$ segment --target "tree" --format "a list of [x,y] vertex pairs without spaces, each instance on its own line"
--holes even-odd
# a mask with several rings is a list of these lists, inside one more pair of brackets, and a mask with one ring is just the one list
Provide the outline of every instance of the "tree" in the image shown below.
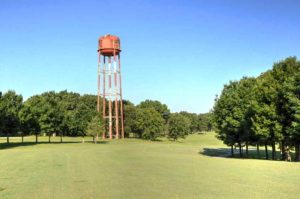
[[218,135],[218,138],[224,141],[224,143],[231,146],[231,152],[233,157],[233,145],[238,144],[239,148],[240,156],[242,156],[242,145],[245,141],[246,147],[246,155],[248,155],[248,144],[251,139],[252,135],[251,130],[251,110],[250,108],[253,101],[253,87],[255,83],[255,78],[250,78],[245,77],[239,81],[232,81],[227,85],[225,85],[220,98],[216,99],[213,112],[213,117],[216,131]]
[[289,81],[299,72],[300,68],[300,63],[296,57],[289,57],[284,60],[274,64],[273,69],[270,71],[272,79],[272,85],[275,90],[276,95],[274,100],[276,107],[276,112],[278,116],[281,127],[281,144],[280,142],[281,147],[282,159],[287,161],[287,154],[288,150],[287,147],[294,145],[294,141],[291,138],[291,128],[293,124],[293,120],[294,110],[290,102],[290,98],[288,96],[289,89],[286,88],[287,85],[289,85]]
[[[20,111],[18,115],[20,120],[21,126],[22,136],[26,135],[30,135],[32,134],[36,135],[36,142],[37,144],[38,140],[37,136],[40,130],[40,126],[39,125],[37,116],[34,113],[33,108],[31,102],[31,100],[27,100],[24,104]],[[22,139],[23,141],[23,136]]]
[[248,77],[244,77],[239,81],[238,85],[237,94],[238,92],[239,103],[238,107],[240,110],[242,116],[241,116],[240,120],[242,139],[244,142],[246,146],[246,157],[248,157],[248,147],[251,142],[256,141],[256,138],[253,130],[252,129],[252,122],[251,118],[253,114],[252,107],[255,100],[255,96],[256,80],[255,78]]
[[162,104],[162,103],[156,100],[146,100],[142,102],[136,107],[141,108],[149,108],[147,109],[151,108],[155,109],[165,120],[167,122],[169,114],[170,114],[170,110],[168,108],[166,104]]
[[125,137],[127,137],[131,134],[129,133],[135,133],[137,132],[136,127],[137,112],[137,108],[132,104],[125,104],[124,107],[124,123]]
[[57,105],[62,112],[63,114],[62,120],[60,128],[60,132],[61,140],[63,135],[76,135],[78,129],[77,126],[79,118],[76,118],[76,111],[78,108],[79,101],[80,95],[77,93],[70,92],[64,91],[62,91],[58,93],[54,95],[56,95],[58,99],[57,101]]
[[199,114],[197,117],[197,127],[198,131],[212,131],[212,113],[205,113],[203,114]]
[[36,138],[35,141],[37,144],[38,140],[38,133],[39,135],[41,129],[39,121],[39,119],[41,116],[41,110],[40,108],[42,103],[42,99],[40,95],[36,95],[31,97],[24,102],[24,105],[20,111],[19,116],[21,123],[23,133],[24,132],[27,134],[34,134]]
[[87,132],[87,135],[92,136],[95,143],[95,144],[97,143],[97,139],[100,132],[101,133],[102,131],[102,135],[104,133],[103,130],[103,121],[101,116],[100,115],[96,115],[96,116],[92,118],[92,119],[88,124],[86,132]]
[[292,123],[288,130],[290,137],[291,142],[290,144],[294,145],[295,149],[295,161],[299,161],[300,159],[300,72],[296,72],[294,76],[290,77],[288,81],[287,82],[286,81],[284,86],[285,90],[285,98],[288,99],[288,106],[289,106],[291,110],[290,111],[291,115]]
[[234,107],[238,107],[238,103],[237,91],[236,93],[238,83],[237,81],[233,82],[232,81],[227,85],[225,85],[222,92],[220,97],[216,99],[214,107],[213,114],[214,123],[217,135],[218,138],[222,140],[226,144],[231,146],[231,154],[233,157],[233,146],[238,143],[240,151],[240,156],[242,156],[241,145],[242,138],[241,134],[240,121],[240,116],[242,115],[239,110]]
[[273,80],[270,72],[266,72],[260,76],[257,80],[257,86],[255,89],[256,100],[252,104],[252,108],[253,114],[251,117],[252,125],[252,129],[255,133],[260,143],[264,144],[265,147],[266,159],[268,159],[268,152],[267,147],[270,143],[272,147],[272,159],[275,159],[276,150],[275,145],[278,141],[282,139],[281,135],[281,131],[282,125],[281,127],[280,119],[277,113],[276,104],[276,91],[274,87],[274,83],[271,81]]
[[0,90],[0,136],[3,132],[3,130],[4,124],[3,124],[5,112],[4,111],[4,105],[2,96],[2,92]]
[[138,134],[142,138],[144,139],[155,140],[162,135],[162,133],[164,130],[164,120],[159,112],[152,108],[138,108],[137,111],[137,116],[135,124],[136,126],[136,130]]
[[[80,96],[80,98],[79,103],[76,110],[75,117],[77,122],[77,126],[78,130],[76,135],[84,135],[88,124],[92,119],[94,117],[97,115],[97,96],[95,95],[82,95],[84,96]],[[100,110],[102,110],[102,107],[100,107]]]
[[187,118],[190,122],[190,128],[189,133],[193,133],[201,130],[199,128],[200,124],[199,122],[200,122],[198,115],[194,113],[190,113],[186,111],[182,111],[180,112],[179,113],[179,114]]
[[1,115],[0,117],[2,117],[1,122],[2,120],[0,127],[1,127],[1,131],[5,133],[7,137],[7,143],[9,143],[9,136],[12,135],[17,134],[17,133],[20,129],[20,123],[19,119],[18,114],[22,106],[23,100],[22,96],[21,95],[17,95],[14,91],[7,91],[1,98],[0,107],[1,111]]
[[39,123],[40,127],[42,133],[46,133],[47,134],[49,138],[49,142],[51,142],[51,135],[54,133],[60,133],[63,119],[64,113],[60,108],[58,104],[58,99],[55,93],[56,92],[51,91],[49,92],[43,93],[41,96],[41,101],[40,105],[41,105],[39,112],[40,111]]
[[178,113],[173,113],[175,114],[171,114],[171,115],[168,122],[168,138],[174,140],[174,141],[178,139],[179,138],[185,138],[188,134],[190,131],[191,121],[186,117]]

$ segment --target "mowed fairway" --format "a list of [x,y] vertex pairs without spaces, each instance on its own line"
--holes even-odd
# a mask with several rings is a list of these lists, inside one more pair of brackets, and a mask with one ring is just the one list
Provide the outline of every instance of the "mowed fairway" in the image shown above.
[[[39,198],[149,198],[274,198],[300,198],[300,163],[294,163],[275,161],[236,159],[209,156],[201,154],[204,148],[209,149],[225,148],[215,137],[213,133],[190,136],[185,140],[179,142],[161,141],[153,142],[133,139],[106,141],[98,144],[87,143],[71,143],[77,140],[73,138],[63,138],[70,143],[41,144],[22,146],[16,146],[9,148],[0,148],[0,198],[28,198],[32,199]],[[1,138],[2,143],[6,140]],[[59,138],[55,138],[57,142]]]

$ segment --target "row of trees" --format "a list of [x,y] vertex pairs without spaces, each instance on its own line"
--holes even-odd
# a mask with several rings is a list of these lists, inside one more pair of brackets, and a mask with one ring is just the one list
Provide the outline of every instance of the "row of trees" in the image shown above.
[[290,159],[290,150],[295,148],[295,160],[299,162],[300,158],[299,150],[300,144],[300,62],[294,57],[290,57],[273,65],[273,68],[263,73],[256,78],[248,77],[244,77],[238,81],[232,81],[225,85],[220,96],[216,98],[213,113],[214,126],[219,139],[223,140],[225,144],[230,145],[233,156],[233,147],[237,146],[239,149],[240,156],[244,156],[242,146],[246,147],[246,156],[248,156],[248,145],[256,145],[259,156],[259,146],[264,146],[267,160],[268,158],[268,146],[271,146],[272,152],[272,159],[277,159],[276,154],[276,146],[280,147],[281,159],[286,160]]
[[[89,135],[96,136],[97,133],[102,132],[103,122],[96,111],[97,101],[97,96],[93,95],[81,95],[77,93],[64,91],[58,92],[52,91],[33,96],[23,102],[22,96],[17,94],[13,91],[9,91],[3,94],[0,91],[0,136],[6,136],[9,144],[9,136],[22,136],[31,135],[35,135],[38,143],[38,136],[42,134],[49,136],[49,143],[51,140],[51,135],[54,133],[61,136],[61,142],[63,136],[82,136]],[[142,102],[136,106],[129,101],[124,100],[124,109],[125,137],[132,135],[140,138],[154,140],[159,137],[166,136],[171,139],[175,140],[179,138],[184,138],[188,133],[200,131],[206,131],[211,129],[209,114],[201,114],[199,115],[186,112],[176,113],[171,113],[166,105],[157,101],[147,100]]]
[[85,95],[81,96],[77,93],[75,93],[64,91],[58,93],[52,92],[46,92],[40,95],[36,95],[31,97],[24,102],[21,95],[17,95],[14,91],[9,91],[0,96],[0,134],[7,136],[7,142],[9,142],[9,136],[23,135],[36,135],[36,143],[38,140],[38,135],[45,134],[49,136],[49,143],[52,134],[54,133],[58,134],[62,137],[63,135],[74,136],[81,136],[85,135],[87,126],[96,113],[95,109],[96,99],[94,95]]
[[158,101],[146,100],[135,106],[131,103],[125,103],[125,132],[133,134],[136,137],[147,139],[155,139],[159,137],[167,137],[172,140],[175,140],[179,138],[184,138],[187,134],[192,133],[204,131],[211,131],[211,113],[203,114],[199,114],[184,112],[175,113],[171,113],[166,105],[161,103]]

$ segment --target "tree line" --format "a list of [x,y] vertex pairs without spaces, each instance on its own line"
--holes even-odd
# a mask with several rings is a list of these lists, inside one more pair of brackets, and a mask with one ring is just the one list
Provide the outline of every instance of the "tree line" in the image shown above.
[[[81,95],[78,93],[65,91],[57,92],[51,91],[33,96],[24,101],[22,95],[17,94],[13,91],[8,91],[4,93],[0,92],[0,136],[6,136],[8,144],[10,136],[21,136],[23,141],[24,136],[35,135],[37,143],[39,135],[47,135],[49,139],[51,143],[51,137],[54,133],[61,137],[61,143],[63,140],[63,136],[95,136],[103,132],[103,121],[101,121],[101,117],[97,112],[97,95]],[[172,140],[183,138],[190,133],[211,130],[211,126],[210,114],[198,114],[185,112],[175,113],[171,113],[167,106],[158,101],[150,100],[146,100],[136,105],[127,100],[123,100],[124,108],[124,120],[125,136],[145,139],[154,140],[160,137],[167,137]]]
[[[237,81],[231,81],[225,85],[220,96],[216,97],[213,112],[214,129],[216,130],[218,138],[231,147],[231,155],[234,155],[233,147],[238,147],[240,156],[249,157],[248,145],[256,146],[258,157],[259,155],[259,147],[263,146],[265,150],[265,158],[269,159],[268,147],[271,146],[271,159],[277,159],[276,154],[277,149],[279,149],[282,160],[291,160],[290,150],[295,150],[295,161],[300,161],[300,155],[299,151],[300,143],[300,63],[296,57],[289,57],[284,60],[275,63],[271,69],[263,73],[257,77],[244,77]],[[245,154],[242,147],[245,146]]]

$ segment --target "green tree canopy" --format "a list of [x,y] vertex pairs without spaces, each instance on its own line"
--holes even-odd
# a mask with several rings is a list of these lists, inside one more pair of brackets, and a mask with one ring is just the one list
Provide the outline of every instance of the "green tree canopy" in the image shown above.
[[252,135],[251,128],[251,122],[252,111],[251,107],[254,99],[254,92],[255,78],[250,78],[245,77],[239,81],[232,81],[227,85],[225,85],[221,95],[216,101],[213,112],[214,120],[216,129],[219,139],[223,140],[225,144],[233,146],[236,142],[239,146],[240,150],[240,155],[242,155],[241,150],[241,146],[244,141],[248,148],[248,143],[252,140],[254,136]]
[[133,104],[125,104],[124,109],[124,119],[125,133],[125,137],[128,137],[130,133],[136,133],[137,131],[136,127],[137,111],[138,107],[137,109]]
[[92,118],[92,119],[88,124],[86,134],[87,135],[94,137],[95,144],[97,141],[95,138],[95,137],[103,134],[103,120],[101,116],[99,115],[97,115]]
[[155,109],[149,108],[141,108],[137,109],[137,115],[135,124],[137,133],[144,139],[155,140],[163,134],[164,130],[164,121],[159,112],[158,113]]
[[8,91],[1,96],[0,101],[1,99],[0,105],[0,109],[1,113],[0,118],[1,116],[1,125],[0,123],[1,132],[7,135],[7,142],[9,142],[9,136],[14,135],[16,135],[20,129],[20,121],[18,116],[19,112],[22,107],[23,103],[23,99],[21,95],[17,95],[14,91]]
[[168,121],[168,138],[175,141],[176,140],[179,138],[185,138],[188,134],[190,131],[191,122],[189,118],[182,115],[183,114],[176,113],[172,113]]
[[151,108],[155,109],[160,115],[167,119],[169,114],[170,114],[170,110],[168,108],[166,104],[162,104],[162,103],[156,100],[146,100],[142,102],[136,107],[141,108],[149,108],[147,109]]
[[289,148],[295,147],[296,151],[296,159],[300,160],[300,146],[299,129],[300,99],[299,95],[300,63],[295,57],[291,57],[274,64],[273,68],[256,78],[243,78],[238,81],[232,82],[224,86],[222,93],[215,103],[213,114],[214,124],[219,138],[227,144],[232,145],[236,143],[240,144],[246,142],[246,152],[248,143],[252,144],[256,143],[257,147],[261,144],[265,144],[266,154],[266,158],[268,158],[267,146],[272,145],[272,159],[276,159],[276,142],[280,145],[281,149],[282,159],[287,159]]

